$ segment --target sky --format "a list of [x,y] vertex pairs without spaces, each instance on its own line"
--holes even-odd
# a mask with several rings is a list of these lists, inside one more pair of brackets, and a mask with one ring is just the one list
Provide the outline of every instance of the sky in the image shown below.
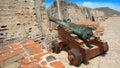
[[[72,2],[80,5],[83,6],[91,8],[105,7],[109,7],[115,10],[116,10],[120,11],[120,0],[69,0],[67,1]],[[46,6],[48,7],[55,1],[53,0],[45,0],[46,2]]]

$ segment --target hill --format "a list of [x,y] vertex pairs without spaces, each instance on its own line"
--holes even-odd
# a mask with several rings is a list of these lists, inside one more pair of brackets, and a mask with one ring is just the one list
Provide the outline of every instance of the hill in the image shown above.
[[112,9],[108,7],[101,7],[99,8],[95,8],[96,10],[103,11],[105,14],[110,15],[117,14],[115,15],[120,15],[120,12],[116,10]]

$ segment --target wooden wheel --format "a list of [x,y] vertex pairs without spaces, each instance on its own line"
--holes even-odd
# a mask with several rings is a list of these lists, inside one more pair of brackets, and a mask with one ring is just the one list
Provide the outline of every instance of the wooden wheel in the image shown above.
[[58,53],[60,52],[60,43],[59,45],[58,41],[54,40],[56,41],[53,41],[52,45],[53,44],[52,50],[53,48],[53,52]]
[[68,53],[68,59],[70,62],[70,64],[72,64],[76,66],[79,66],[81,64],[82,58],[80,53],[78,49],[72,48],[74,49],[69,50]]

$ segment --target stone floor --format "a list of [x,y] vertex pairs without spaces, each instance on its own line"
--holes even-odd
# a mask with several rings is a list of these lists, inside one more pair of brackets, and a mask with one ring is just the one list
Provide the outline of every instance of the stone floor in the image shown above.
[[105,28],[104,35],[100,38],[108,42],[109,46],[109,50],[105,56],[102,55],[94,58],[90,60],[89,59],[89,64],[86,64],[82,63],[81,66],[77,67],[73,66],[74,65],[69,65],[69,63],[67,59],[67,52],[63,51],[62,50],[60,54],[52,54],[58,59],[62,61],[66,67],[67,68],[120,68],[120,29],[119,31],[120,27],[120,17],[112,17],[110,18],[100,24],[103,25]]

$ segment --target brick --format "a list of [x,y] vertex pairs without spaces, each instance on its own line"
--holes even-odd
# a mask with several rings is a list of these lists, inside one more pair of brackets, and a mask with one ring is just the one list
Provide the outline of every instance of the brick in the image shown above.
[[8,47],[1,47],[0,50],[0,54],[4,53],[9,51],[11,49]]
[[35,62],[33,62],[29,64],[33,67],[39,67],[39,65]]
[[22,63],[25,64],[29,64],[31,61],[31,59],[26,58],[22,60]]
[[0,65],[4,60],[4,56],[3,58],[0,54]]
[[44,50],[34,49],[29,49],[28,51],[30,55],[39,54],[37,53],[42,53],[43,51]]
[[5,66],[4,68],[19,68],[20,64],[21,63],[15,62],[11,64]]
[[14,52],[18,54],[25,52],[24,51],[23,49],[19,49]]
[[33,68],[28,65],[23,65],[19,68]]
[[42,48],[42,46],[37,44],[33,41],[31,40],[29,40],[24,43],[23,44],[25,47],[29,49],[30,48],[38,49],[41,50]]
[[55,68],[65,68],[63,64],[59,61],[55,61],[55,62],[50,63],[51,66]]
[[35,58],[39,60],[41,59],[41,57],[47,54],[50,54],[47,52],[43,52],[45,53],[41,53],[39,54],[34,56],[34,58]]
[[41,64],[43,65],[47,65],[47,62],[46,61],[42,61]]
[[36,62],[36,61],[32,56],[31,61],[32,62]]
[[12,46],[11,44],[11,48],[15,50],[21,48],[21,46],[16,44],[13,44]]
[[32,40],[28,40],[24,42],[23,45],[26,46],[30,46],[36,43]]
[[19,60],[19,59],[23,58],[23,55],[21,54],[19,54],[10,58],[6,58],[5,60],[1,65],[1,66],[5,66],[10,64],[14,62]]
[[[22,49],[18,49],[18,50],[11,52],[10,51],[3,53],[5,54],[0,55],[0,63],[5,62],[7,62],[7,59],[8,60],[15,57],[23,52],[23,50]],[[20,58],[19,56],[18,60]],[[5,60],[6,60],[6,61],[5,61]]]
[[23,15],[23,13],[14,13],[17,15]]
[[12,57],[16,55],[13,53],[8,52],[4,54],[6,56],[3,56],[7,59],[8,59]]
[[42,46],[35,43],[33,46],[36,50],[37,49],[41,50],[42,48]]
[[46,66],[41,66],[41,68],[49,68]]

